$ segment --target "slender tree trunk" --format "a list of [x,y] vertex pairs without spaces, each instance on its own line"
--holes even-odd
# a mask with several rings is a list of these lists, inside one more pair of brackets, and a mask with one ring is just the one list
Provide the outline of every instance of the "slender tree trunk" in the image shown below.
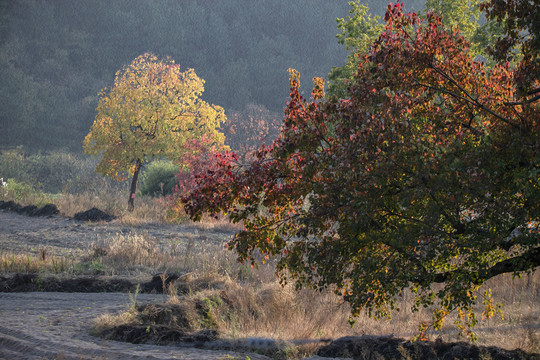
[[136,196],[136,190],[138,177],[141,167],[142,163],[141,160],[137,160],[136,163],[131,185],[130,191],[130,195],[128,201],[128,211],[131,212],[134,210],[134,200]]

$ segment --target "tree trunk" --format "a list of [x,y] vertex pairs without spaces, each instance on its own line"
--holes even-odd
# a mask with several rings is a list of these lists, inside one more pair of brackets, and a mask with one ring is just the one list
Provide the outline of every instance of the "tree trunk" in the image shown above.
[[135,169],[133,174],[131,186],[130,191],[130,195],[128,201],[128,211],[131,212],[134,210],[134,200],[136,196],[136,190],[138,177],[141,167],[142,163],[140,159],[136,161]]

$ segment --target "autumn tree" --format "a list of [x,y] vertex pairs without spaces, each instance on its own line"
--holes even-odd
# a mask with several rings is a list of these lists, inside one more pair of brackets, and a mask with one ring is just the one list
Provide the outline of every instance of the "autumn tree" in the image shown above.
[[132,179],[127,209],[133,210],[138,176],[143,164],[154,157],[166,158],[181,163],[183,158],[189,150],[185,145],[191,140],[204,137],[211,139],[211,143],[223,144],[224,136],[217,130],[225,118],[224,111],[220,106],[210,105],[199,98],[204,90],[204,81],[196,75],[192,68],[182,72],[179,66],[169,59],[160,60],[154,55],[147,53],[136,58],[132,63],[116,73],[114,85],[110,90],[105,89],[99,94],[100,98],[96,118],[89,133],[84,140],[84,150],[89,154],[102,156],[96,170],[101,174],[122,180],[125,173],[132,175]]
[[179,172],[175,175],[176,179],[176,184],[173,189],[171,194],[165,199],[168,207],[167,216],[168,220],[180,220],[185,217],[183,198],[198,188],[198,178],[205,176],[209,172],[215,171],[218,167],[220,153],[226,148],[214,145],[211,140],[203,136],[201,139],[192,139],[186,143],[186,147],[190,150],[183,159]]
[[228,113],[227,122],[222,128],[226,138],[225,143],[238,155],[241,160],[247,161],[262,144],[270,145],[279,134],[282,119],[282,115],[277,113],[272,112],[262,105],[252,104],[247,104],[242,111],[232,111]]
[[[223,126],[223,132],[226,138],[225,144],[234,151],[235,161],[239,164],[249,164],[261,145],[269,145],[279,134],[282,116],[272,112],[262,105],[249,104],[241,111],[232,111],[228,113],[227,121]],[[168,215],[169,219],[180,219],[185,217],[184,206],[182,199],[198,188],[198,178],[204,177],[206,173],[216,171],[219,166],[222,149],[208,143],[208,138],[192,140],[187,146],[192,150],[188,156],[184,157],[182,169],[176,176],[177,184],[173,190],[173,194],[167,197],[167,202],[169,206]]]
[[[359,1],[348,2],[351,7],[348,18],[337,18],[339,32],[336,36],[340,44],[344,45],[348,53],[345,65],[332,68],[329,74],[328,95],[343,98],[347,97],[347,88],[360,63],[358,55],[369,51],[374,41],[378,38],[384,27],[379,16],[370,15],[368,7]],[[425,14],[431,12],[439,14],[442,18],[442,22],[448,30],[457,28],[468,41],[473,55],[482,55],[484,60],[490,55],[501,53],[500,48],[494,51],[490,49],[503,34],[503,26],[493,18],[480,23],[479,19],[481,15],[481,0],[455,0],[451,1],[441,0],[427,0],[423,11],[419,13],[420,17],[425,17]],[[489,59],[490,64],[495,63]]]
[[481,22],[479,21],[482,13],[482,4],[486,2],[482,0],[457,0],[453,1],[435,0],[426,0],[425,9],[429,12],[433,12],[442,16],[442,23],[449,29],[457,28],[470,43],[470,50],[473,55],[482,55],[484,58],[491,54],[486,48],[493,45],[504,33],[502,24],[494,19],[485,19]]
[[[467,335],[474,337],[470,329],[477,321],[473,306],[479,302],[484,304],[483,317],[491,317],[496,311],[488,292],[478,292],[484,281],[502,274],[532,271],[540,265],[540,102],[537,95],[540,84],[537,78],[529,78],[525,87],[517,76],[521,67],[511,68],[508,62],[489,69],[482,63],[474,61],[467,41],[456,28],[447,29],[438,15],[429,12],[424,20],[413,13],[405,14],[400,4],[388,6],[385,29],[368,52],[360,55],[360,63],[345,99],[325,98],[323,80],[316,79],[310,102],[300,95],[299,72],[290,70],[290,96],[281,133],[271,147],[262,147],[248,169],[238,168],[233,154],[223,154],[218,170],[201,180],[198,189],[185,199],[187,212],[196,220],[206,213],[226,213],[235,222],[243,222],[245,229],[236,234],[228,246],[237,251],[240,261],[255,261],[257,253],[278,258],[278,275],[283,283],[292,278],[297,286],[331,290],[351,304],[352,319],[364,310],[376,318],[389,317],[399,304],[396,300],[408,288],[414,296],[413,311],[428,305],[434,309],[431,322],[421,324],[420,333],[429,327],[440,328],[450,311],[458,314],[457,323]],[[529,67],[529,73],[538,73],[538,68]]]

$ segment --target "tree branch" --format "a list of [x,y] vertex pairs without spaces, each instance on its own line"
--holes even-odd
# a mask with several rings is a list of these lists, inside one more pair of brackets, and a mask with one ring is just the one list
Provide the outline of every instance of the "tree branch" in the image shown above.
[[539,94],[534,97],[530,99],[516,102],[504,102],[504,105],[510,106],[523,105],[528,104],[540,99],[540,94]]
[[[540,247],[531,249],[519,256],[504,260],[494,265],[483,273],[481,273],[476,282],[480,283],[495,276],[505,273],[526,271],[540,266]],[[434,283],[443,283],[449,280],[456,275],[459,271],[453,271],[449,272],[436,274],[433,280]]]
[[476,100],[471,100],[464,97],[451,91],[441,88],[427,84],[417,83],[420,86],[424,87],[444,93],[453,97],[461,100],[483,110],[497,118],[507,124],[517,129],[523,129],[519,125],[515,124],[508,119],[496,113],[484,105],[480,103]]

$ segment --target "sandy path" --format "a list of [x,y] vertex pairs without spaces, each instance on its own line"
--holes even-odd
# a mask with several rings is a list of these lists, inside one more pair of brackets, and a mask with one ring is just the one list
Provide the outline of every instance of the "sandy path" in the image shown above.
[[[105,340],[91,336],[89,332],[92,319],[106,312],[124,311],[130,302],[128,294],[114,293],[0,293],[0,359],[198,359],[245,359],[246,355],[251,359],[268,359],[270,358],[256,354],[241,354],[230,351],[216,351],[186,347],[139,345]],[[162,301],[163,296],[139,294],[138,301]]]

